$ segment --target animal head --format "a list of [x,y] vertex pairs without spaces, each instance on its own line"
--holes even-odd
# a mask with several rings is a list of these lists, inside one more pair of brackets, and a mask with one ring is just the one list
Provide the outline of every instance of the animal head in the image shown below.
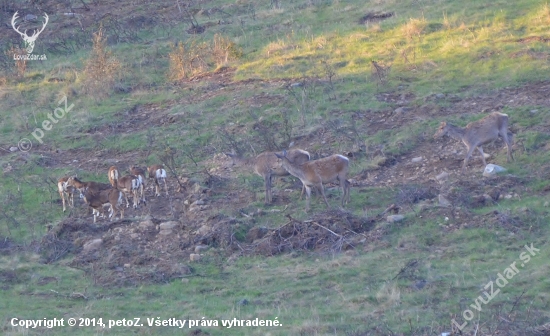
[[238,165],[242,158],[237,154],[233,152],[234,153],[223,153],[231,159],[231,162],[229,166],[234,166]]
[[448,133],[449,127],[446,122],[442,122],[441,121],[440,126],[437,131],[434,135],[433,138],[435,139],[440,138]]

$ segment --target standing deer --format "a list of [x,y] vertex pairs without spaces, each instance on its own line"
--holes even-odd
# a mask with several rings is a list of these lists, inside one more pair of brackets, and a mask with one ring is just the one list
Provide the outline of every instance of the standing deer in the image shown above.
[[70,207],[74,207],[74,196],[75,188],[67,183],[69,177],[63,177],[58,180],[58,189],[60,196],[62,199],[63,208],[63,212],[67,211],[66,210],[65,203],[65,193],[67,196],[67,201]]
[[[232,165],[241,166],[252,168],[255,173],[264,179],[265,187],[265,204],[270,204],[272,201],[272,194],[271,190],[272,184],[272,176],[286,176],[290,175],[288,171],[284,169],[274,152],[264,152],[255,157],[249,158],[244,158],[232,153],[224,153],[228,156],[232,158]],[[289,150],[287,155],[291,161],[300,164],[310,160],[310,155],[307,151],[299,149],[292,149],[294,150]],[[302,189],[302,193],[303,195],[304,187]]]
[[507,163],[514,159],[512,153],[511,135],[508,134],[508,128],[509,120],[508,115],[497,112],[493,112],[482,119],[468,124],[464,128],[456,126],[446,122],[441,122],[439,129],[434,135],[434,139],[447,135],[457,140],[461,140],[467,147],[467,153],[463,163],[461,171],[464,172],[470,157],[475,149],[477,148],[481,155],[484,165],[487,165],[482,147],[481,146],[497,139],[500,134],[507,146]]
[[311,186],[321,191],[321,192],[328,209],[329,205],[324,192],[323,183],[327,183],[338,180],[343,192],[341,201],[342,205],[350,201],[350,185],[346,178],[349,171],[349,159],[344,156],[336,154],[325,158],[305,162],[300,164],[289,159],[286,150],[281,154],[275,153],[276,157],[280,159],[282,167],[288,171],[292,175],[300,179],[306,190],[306,211],[308,211],[310,206]]
[[145,170],[137,166],[131,166],[129,170],[131,175],[133,175],[139,178],[140,180],[140,189],[139,187],[140,198],[143,203],[146,204],[144,190],[146,186],[146,177]]
[[149,178],[153,178],[155,183],[155,194],[157,197],[160,196],[160,188],[159,184],[163,182],[165,190],[167,196],[168,196],[168,192],[167,188],[166,179],[167,176],[166,171],[163,166],[164,165],[154,165],[149,167],[148,167],[147,171],[148,169]]
[[139,177],[132,175],[126,175],[119,179],[118,178],[117,189],[123,192],[126,203],[126,207],[129,207],[128,194],[131,194],[133,197],[133,208],[137,208],[140,202],[140,198],[138,196],[138,191],[141,185]]
[[124,209],[122,206],[122,202],[123,194],[120,190],[116,189],[109,189],[98,191],[92,191],[87,188],[85,188],[84,192],[79,196],[93,209],[94,223],[96,222],[96,218],[102,214],[104,205],[108,204],[110,205],[109,214],[109,218],[112,220],[116,215],[116,211],[120,211],[120,219],[123,219]]
[[115,166],[111,166],[108,171],[108,177],[109,181],[113,188],[117,188],[117,182],[119,177],[119,173],[117,167]]

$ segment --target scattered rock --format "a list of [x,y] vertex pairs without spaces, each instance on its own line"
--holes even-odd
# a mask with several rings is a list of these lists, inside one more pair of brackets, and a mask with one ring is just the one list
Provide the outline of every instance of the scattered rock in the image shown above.
[[148,230],[154,229],[155,228],[155,224],[153,223],[151,219],[147,219],[139,223],[138,227],[141,229]]
[[200,253],[205,251],[209,249],[209,246],[207,245],[197,245],[195,248],[195,253],[200,254]]
[[15,146],[13,146],[9,148],[10,152],[14,152],[19,150],[19,148]]
[[447,199],[441,194],[438,196],[439,206],[445,207],[449,207],[451,206],[451,202]]
[[401,215],[391,215],[387,217],[387,222],[391,223],[398,222],[404,220],[405,216]]
[[210,226],[204,225],[202,226],[198,229],[196,233],[200,235],[207,235],[211,230]]
[[443,181],[447,179],[448,178],[450,174],[446,172],[443,172],[439,174],[434,178],[439,181]]
[[195,261],[199,261],[201,259],[201,255],[199,254],[190,254],[190,261],[195,262]]
[[399,114],[406,114],[404,113],[408,112],[409,108],[405,107],[400,107],[396,109],[395,108],[394,113]]
[[193,206],[204,205],[205,203],[205,201],[201,199],[197,200],[190,205]]
[[84,244],[83,249],[84,252],[88,252],[99,249],[102,245],[103,244],[103,240],[101,239],[94,239]]
[[416,157],[411,160],[411,162],[415,163],[420,162],[424,159],[423,158],[421,155],[420,157]]
[[503,167],[496,165],[492,164],[488,164],[485,168],[483,174],[483,176],[488,177],[496,175],[498,173],[506,171],[507,170]]
[[170,222],[161,223],[159,226],[159,227],[161,231],[166,230],[171,230],[177,227],[178,225],[178,223],[174,221],[168,221]]

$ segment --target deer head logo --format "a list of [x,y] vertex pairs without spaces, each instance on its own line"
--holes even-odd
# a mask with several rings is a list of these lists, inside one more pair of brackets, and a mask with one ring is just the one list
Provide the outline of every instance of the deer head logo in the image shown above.
[[47,14],[45,12],[44,14],[45,22],[44,20],[43,27],[39,30],[37,29],[36,28],[31,36],[26,35],[26,29],[24,32],[20,32],[18,28],[20,27],[16,27],[15,23],[18,17],[18,12],[16,12],[13,17],[11,22],[13,28],[16,32],[20,34],[24,41],[26,50],[28,54],[31,54],[34,48],[36,39],[44,29],[46,26],[48,22],[49,18]]

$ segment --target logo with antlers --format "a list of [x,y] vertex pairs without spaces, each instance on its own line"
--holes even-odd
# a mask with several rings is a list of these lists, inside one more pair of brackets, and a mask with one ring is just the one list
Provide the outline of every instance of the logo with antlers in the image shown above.
[[47,25],[49,18],[48,16],[45,12],[44,15],[45,20],[41,29],[39,30],[37,29],[36,28],[31,36],[26,35],[27,29],[23,32],[19,31],[19,30],[15,23],[18,18],[18,12],[16,11],[11,21],[13,29],[18,33],[20,34],[24,41],[26,50],[28,54],[31,54],[34,48],[36,39],[44,29]]

